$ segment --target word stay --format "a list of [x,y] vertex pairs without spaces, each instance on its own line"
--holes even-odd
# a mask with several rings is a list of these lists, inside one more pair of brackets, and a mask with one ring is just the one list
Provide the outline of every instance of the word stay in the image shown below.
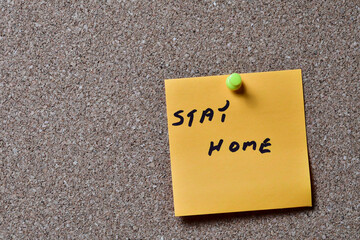
[[[215,113],[213,109],[211,108],[206,108],[207,109],[203,110],[199,121],[201,124],[205,121],[206,118],[210,123],[213,120]],[[179,110],[174,113],[174,116],[179,119],[179,121],[171,124],[174,126],[179,126],[183,124],[184,122],[184,118],[181,114],[185,111],[183,110]],[[230,103],[227,99],[226,102],[225,106],[217,109],[218,111],[222,113],[221,118],[221,122],[224,122],[226,117],[226,114],[224,113],[229,107]],[[194,109],[189,112],[188,112],[186,116],[189,118],[188,122],[188,126],[191,127],[193,123],[195,116],[196,111],[197,113],[197,109]]]

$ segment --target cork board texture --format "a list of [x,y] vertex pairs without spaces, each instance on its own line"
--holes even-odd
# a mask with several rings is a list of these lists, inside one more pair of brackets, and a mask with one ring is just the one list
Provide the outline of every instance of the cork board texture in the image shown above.
[[[360,6],[358,1],[260,1],[153,1],[95,1],[40,2],[0,1],[0,239],[240,239],[359,239],[359,175],[360,103],[359,38]],[[282,70],[302,68],[306,123],[313,201],[313,208],[289,209],[190,217],[174,217],[164,84],[164,79]]]

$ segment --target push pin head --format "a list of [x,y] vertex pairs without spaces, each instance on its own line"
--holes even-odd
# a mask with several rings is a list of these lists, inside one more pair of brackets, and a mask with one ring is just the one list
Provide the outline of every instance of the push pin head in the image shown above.
[[241,76],[237,73],[232,73],[226,80],[226,84],[229,89],[232,90],[236,90],[240,89],[242,83]]

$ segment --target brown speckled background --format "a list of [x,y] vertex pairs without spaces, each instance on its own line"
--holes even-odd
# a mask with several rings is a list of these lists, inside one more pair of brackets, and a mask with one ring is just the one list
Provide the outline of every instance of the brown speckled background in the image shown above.
[[[360,225],[359,203],[360,159],[360,81],[359,77],[360,43],[360,1],[213,1],[176,2],[158,1],[110,1],[104,2],[86,1],[23,3],[16,1],[0,1],[0,239],[7,239],[174,239],[239,239],[359,239]],[[271,71],[298,68],[303,69],[303,77],[309,154],[312,176],[314,207],[310,208],[227,214],[184,218],[174,218],[164,86],[163,79],[228,74],[235,72]]]

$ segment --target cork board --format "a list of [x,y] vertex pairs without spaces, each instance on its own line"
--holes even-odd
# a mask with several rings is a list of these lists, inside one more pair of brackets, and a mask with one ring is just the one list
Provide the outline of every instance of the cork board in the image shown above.
[[[128,1],[45,3],[24,3],[8,1],[0,4],[0,224],[0,238],[54,239],[59,238],[82,239],[179,239],[232,239],[236,238],[255,239],[356,239],[359,232],[359,123],[360,119],[359,42],[359,1],[333,2],[302,2],[210,1],[181,1],[169,4],[165,1]],[[252,72],[275,71],[285,69],[302,69],[308,146],[312,184],[313,208],[277,210],[178,218],[174,218],[164,86],[164,79],[230,74],[234,72]]]

